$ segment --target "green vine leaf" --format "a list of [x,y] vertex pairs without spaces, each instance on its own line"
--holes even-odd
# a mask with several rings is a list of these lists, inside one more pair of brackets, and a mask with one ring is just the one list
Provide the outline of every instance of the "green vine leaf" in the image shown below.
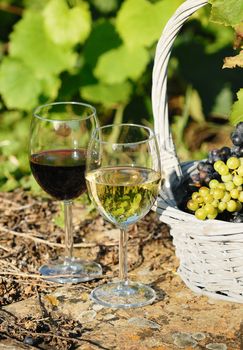
[[61,85],[61,79],[55,76],[53,76],[49,75],[44,78],[40,79],[40,81],[42,89],[42,93],[49,98],[50,98],[53,100],[57,97],[59,89]]
[[64,45],[72,46],[78,43],[83,43],[87,38],[90,32],[91,28],[91,16],[88,4],[84,2],[81,2],[76,6],[72,8],[69,8],[65,0],[50,0],[43,12],[44,18],[45,27],[49,36],[54,43]]
[[243,19],[243,1],[235,0],[211,0],[209,1],[212,5],[211,14],[210,20],[214,22],[222,24],[226,26],[231,26],[233,27],[241,23]]
[[81,88],[81,96],[85,99],[91,102],[95,103],[99,103],[103,104],[107,108],[112,108],[116,105],[120,103],[125,104],[129,99],[132,89],[131,83],[127,82],[122,83],[110,85],[101,83],[92,85],[88,85]]
[[184,0],[162,0],[152,4],[147,0],[125,0],[118,14],[116,21],[116,27],[118,32],[126,44],[132,47],[144,46],[147,47],[151,46],[159,38],[163,28],[167,21],[177,8]]
[[17,108],[25,110],[30,110],[36,106],[38,102],[38,97],[41,91],[41,84],[39,80],[33,75],[33,71],[22,62],[20,60],[9,58],[5,58],[2,62],[0,66],[0,91],[7,107],[11,109],[12,108]]
[[93,68],[96,64],[99,57],[104,53],[112,49],[119,47],[122,43],[122,41],[115,29],[115,28],[112,22],[107,20],[99,20],[94,26],[90,35],[85,44],[84,49],[84,56],[87,64]]
[[30,68],[34,71],[37,77],[44,78],[48,75],[59,75],[62,71],[70,69],[74,66],[77,56],[69,48],[55,44],[48,36],[44,27],[44,22],[42,14],[31,11],[26,11],[23,17],[16,25],[10,37],[11,38],[10,51],[10,56],[22,60]]
[[117,48],[109,51],[100,56],[96,67],[94,71],[94,75],[100,80],[105,83],[112,84],[116,83],[120,83],[128,79],[137,80],[141,76],[145,69],[150,59],[149,54],[143,47],[131,48],[124,45]]
[[231,113],[230,118],[230,120],[231,124],[235,125],[238,123],[243,121],[243,87],[242,90],[241,88],[237,94],[238,101],[237,101],[233,104]]

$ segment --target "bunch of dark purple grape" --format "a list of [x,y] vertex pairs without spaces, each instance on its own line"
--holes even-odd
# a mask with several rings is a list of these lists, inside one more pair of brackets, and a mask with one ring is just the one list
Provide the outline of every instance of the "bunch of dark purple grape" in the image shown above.
[[231,140],[233,144],[232,148],[227,147],[223,147],[219,149],[214,149],[209,152],[208,157],[205,161],[199,162],[197,167],[198,171],[196,174],[191,175],[191,185],[196,185],[194,186],[200,187],[205,185],[207,186],[212,179],[220,180],[220,175],[215,171],[214,167],[214,163],[219,160],[221,160],[226,163],[228,159],[233,156],[239,158],[243,157],[243,121],[237,124],[235,129],[231,135]]
[[[200,217],[194,209],[195,205],[192,199],[194,197],[200,196],[200,192],[207,191],[215,192],[214,190],[210,190],[214,184],[214,182],[217,183],[217,187],[224,187],[225,193],[228,197],[224,199],[225,203],[221,204],[217,202],[215,205],[217,211],[214,217],[219,215],[222,220],[234,222],[243,222],[243,215],[242,204],[243,193],[242,189],[243,185],[242,175],[243,167],[242,169],[243,161],[243,122],[239,122],[230,137],[233,144],[231,148],[227,147],[223,147],[219,149],[214,149],[209,152],[207,159],[198,163],[197,168],[197,172],[191,175],[188,185],[191,191],[192,197],[187,203],[187,209],[194,212],[196,216]],[[230,206],[231,204],[238,205],[238,209],[234,207],[221,210],[222,207]],[[205,204],[200,204],[198,213],[204,209],[200,208]],[[231,185],[231,181],[235,181],[235,184]],[[211,214],[207,217],[214,218]],[[234,198],[236,190],[238,194]],[[226,210],[229,213],[222,213]]]
[[214,166],[213,166],[216,161],[221,160],[225,162],[231,157],[232,153],[231,154],[231,149],[228,147],[223,147],[219,149],[214,149],[208,153],[208,158],[204,161],[199,162],[197,167],[198,171],[197,173],[191,176],[192,181],[195,185],[197,183],[198,188],[199,187],[205,185],[207,186],[212,179],[215,179],[220,180],[220,175],[215,171]]
[[237,124],[235,131],[232,132],[231,136],[231,140],[233,144],[233,146],[231,149],[231,154],[239,158],[242,157],[243,157],[243,122],[241,122]]

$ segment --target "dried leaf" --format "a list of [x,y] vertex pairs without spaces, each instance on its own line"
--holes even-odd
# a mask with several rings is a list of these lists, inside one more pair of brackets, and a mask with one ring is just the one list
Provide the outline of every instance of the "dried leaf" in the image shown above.
[[224,60],[224,64],[222,68],[234,68],[238,66],[239,67],[243,68],[243,50],[241,50],[241,51],[238,55],[231,57],[226,57]]
[[235,49],[238,48],[242,48],[243,46],[243,23],[240,24],[235,27],[236,35],[234,43],[234,47]]
[[59,303],[58,299],[54,296],[50,294],[48,295],[46,295],[45,298],[51,305],[56,307],[60,304]]

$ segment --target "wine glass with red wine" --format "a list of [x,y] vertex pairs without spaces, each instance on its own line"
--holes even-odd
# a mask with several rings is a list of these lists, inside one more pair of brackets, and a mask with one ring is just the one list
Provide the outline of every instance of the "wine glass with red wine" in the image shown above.
[[94,262],[77,259],[72,256],[73,246],[72,219],[72,201],[83,194],[86,190],[85,174],[87,150],[87,147],[93,131],[98,125],[95,108],[88,104],[73,102],[57,102],[40,106],[34,111],[31,124],[30,137],[29,157],[31,170],[34,177],[37,182],[44,191],[57,200],[63,201],[64,205],[65,241],[65,257],[56,261],[51,261],[41,267],[40,272],[43,278],[56,282],[63,283],[74,283],[86,281],[96,278],[102,274],[102,270],[100,265]]

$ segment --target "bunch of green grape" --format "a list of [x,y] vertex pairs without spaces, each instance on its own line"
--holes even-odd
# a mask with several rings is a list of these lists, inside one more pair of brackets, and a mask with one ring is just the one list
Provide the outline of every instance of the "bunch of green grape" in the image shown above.
[[238,213],[242,211],[243,195],[243,158],[231,157],[225,162],[221,160],[219,160],[214,163],[214,170],[220,175],[222,182],[216,179],[212,179],[207,186],[209,187],[203,186],[197,191],[192,193],[191,197],[187,203],[187,209],[195,213],[196,218],[201,220],[210,219],[214,219],[221,213],[225,211],[232,213]]

